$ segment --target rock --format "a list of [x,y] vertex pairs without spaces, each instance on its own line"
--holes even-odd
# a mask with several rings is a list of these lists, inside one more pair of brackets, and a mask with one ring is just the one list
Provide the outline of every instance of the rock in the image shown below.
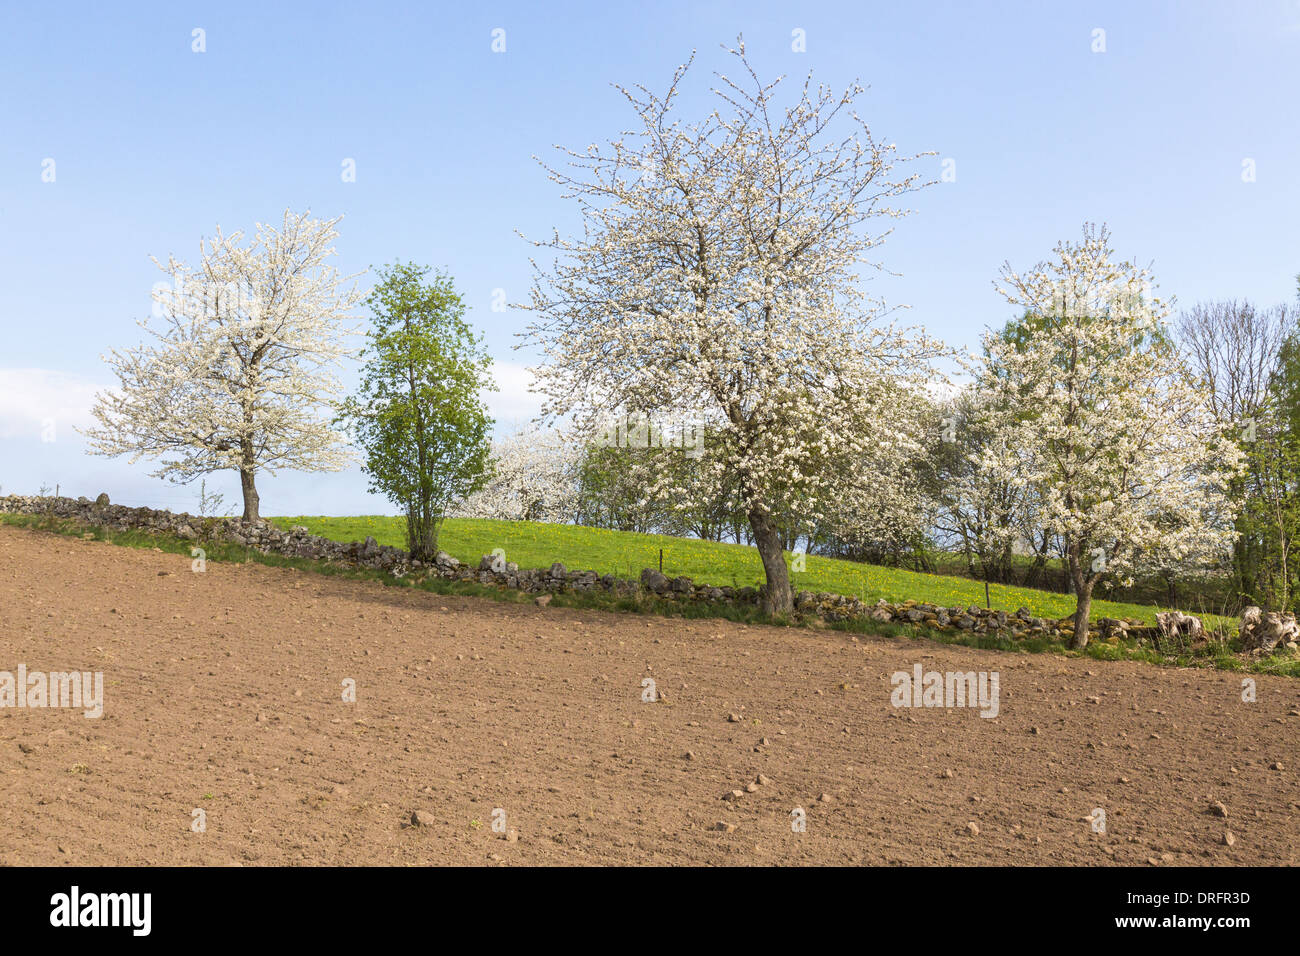
[[1157,613],[1156,619],[1161,638],[1186,644],[1191,644],[1203,639],[1205,634],[1203,624],[1199,618],[1177,611]]
[[735,713],[729,713],[726,718],[728,722],[737,723],[741,721],[740,716]]
[[759,790],[759,786],[756,782],[752,782],[747,784],[745,788],[745,792],[751,794],[756,792]]
[[981,831],[979,827],[975,821],[969,821],[966,827],[969,832],[972,836],[979,836]]
[[418,809],[411,814],[410,820],[410,824],[417,827],[432,826],[437,822],[437,818],[430,812],[426,810]]
[[1228,817],[1228,811],[1226,806],[1222,802],[1216,801],[1210,805],[1210,812],[1219,817],[1224,818]]
[[1242,613],[1239,632],[1243,650],[1249,652],[1268,653],[1273,651],[1279,644],[1288,645],[1300,639],[1300,627],[1293,613],[1263,612],[1258,606],[1249,606]]
[[761,786],[769,785],[771,782],[770,778],[761,773],[756,776],[755,783]]
[[723,799],[729,802],[735,802],[743,798],[744,794],[744,791],[737,789],[733,789],[723,796]]
[[668,588],[669,584],[669,579],[660,572],[652,568],[645,568],[641,573],[640,579],[642,586],[651,591],[659,592]]
[[1231,831],[1224,831],[1221,840],[1222,844],[1229,847],[1235,846],[1236,839],[1234,835]]
[[733,833],[736,829],[736,825],[725,821],[720,821],[715,824],[713,829],[718,832]]

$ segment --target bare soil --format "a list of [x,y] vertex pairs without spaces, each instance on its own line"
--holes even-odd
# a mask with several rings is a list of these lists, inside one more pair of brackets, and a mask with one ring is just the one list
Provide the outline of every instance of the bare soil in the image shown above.
[[[0,709],[0,862],[7,864],[402,864],[1247,864],[1296,865],[1300,856],[1300,680],[1257,675],[1257,703],[1242,702],[1242,674],[947,647],[923,640],[856,639],[838,632],[652,618],[450,597],[255,565],[211,564],[199,574],[181,557],[0,526],[0,671],[103,671],[106,703],[99,720],[68,709]],[[1001,714],[989,720],[970,708],[894,708],[890,676],[920,663],[926,671],[998,671]],[[1104,835],[1087,820],[1096,807],[1107,813]],[[666,699],[642,701],[647,676]],[[791,828],[795,808],[805,811],[806,832]],[[355,681],[356,703],[342,699],[346,679]],[[510,833],[493,832],[498,808]]]

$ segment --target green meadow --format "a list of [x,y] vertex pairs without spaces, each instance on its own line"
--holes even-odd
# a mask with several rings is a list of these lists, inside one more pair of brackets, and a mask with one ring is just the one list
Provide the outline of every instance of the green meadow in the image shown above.
[[[762,584],[763,572],[756,549],[740,545],[557,524],[452,518],[442,525],[439,547],[463,562],[475,562],[498,547],[522,568],[546,568],[558,560],[571,570],[591,570],[637,580],[643,568],[658,567],[662,548],[664,573],[670,576],[686,575],[699,584],[742,586]],[[964,577],[923,573],[808,555],[804,572],[791,572],[795,589],[855,595],[870,603],[882,598],[894,604],[908,599],[945,606],[985,605],[984,583]],[[314,533],[340,542],[359,541],[371,535],[381,544],[404,547],[404,519],[387,516],[328,517],[301,516],[272,518],[279,527],[304,526]],[[1074,598],[1066,594],[994,584],[990,586],[990,606],[1012,612],[1024,606],[1037,616],[1060,619],[1074,613]],[[1093,619],[1103,616],[1133,618],[1154,625],[1157,606],[1093,600]]]

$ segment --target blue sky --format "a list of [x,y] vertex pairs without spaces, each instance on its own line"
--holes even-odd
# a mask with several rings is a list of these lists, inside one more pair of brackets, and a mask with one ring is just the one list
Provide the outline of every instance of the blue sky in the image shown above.
[[[708,110],[713,70],[731,68],[721,47],[741,33],[760,75],[869,86],[860,108],[876,133],[906,153],[935,151],[920,167],[937,180],[943,159],[952,159],[957,178],[921,192],[880,257],[899,276],[873,280],[873,293],[912,308],[907,318],[956,345],[974,347],[982,330],[1009,317],[991,282],[1003,260],[1029,267],[1089,220],[1109,223],[1118,253],[1152,263],[1162,290],[1186,306],[1207,298],[1248,297],[1266,305],[1294,298],[1300,245],[1300,0],[1221,3],[770,3],[766,2],[425,4],[337,3],[10,4],[0,44],[0,489],[31,494],[43,483],[89,497],[106,490],[116,501],[193,509],[197,490],[148,479],[149,464],[88,457],[76,432],[95,390],[113,383],[99,355],[137,342],[158,273],[149,256],[194,258],[201,237],[277,219],[286,207],[342,216],[338,266],[349,273],[401,257],[448,269],[499,365],[502,390],[492,401],[504,428],[528,418],[536,406],[526,391],[528,354],[512,350],[525,317],[490,308],[495,288],[520,301],[529,285],[529,246],[518,237],[573,227],[576,214],[532,159],[559,144],[580,147],[613,137],[633,120],[611,82],[664,89],[675,66],[699,51],[680,109],[687,116]],[[355,471],[334,476],[283,474],[259,483],[265,514],[392,512]],[[220,475],[208,482],[237,504],[237,481]],[[505,53],[491,51],[494,29],[505,30]],[[193,30],[203,29],[207,52],[193,52]],[[356,161],[355,183],[340,176],[346,159]],[[806,52],[791,49],[794,30],[804,31]],[[42,424],[53,418],[55,441],[42,441]],[[54,182],[41,181],[47,159],[54,160]],[[1254,161],[1255,181],[1242,181],[1246,160]]]

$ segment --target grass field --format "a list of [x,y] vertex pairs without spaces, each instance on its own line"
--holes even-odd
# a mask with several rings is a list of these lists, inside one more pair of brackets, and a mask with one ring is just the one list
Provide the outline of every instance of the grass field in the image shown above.
[[[659,550],[663,548],[663,570],[668,576],[687,575],[697,583],[739,586],[762,584],[763,572],[756,550],[746,546],[565,525],[452,518],[443,525],[438,545],[462,562],[475,562],[498,547],[522,568],[547,567],[558,560],[570,569],[591,570],[637,580],[643,567],[658,567]],[[909,599],[946,606],[984,605],[984,583],[961,577],[921,573],[808,555],[805,571],[791,573],[795,589],[851,594],[872,603],[881,598],[894,603]],[[404,547],[404,519],[385,516],[329,517],[296,516],[270,519],[283,528],[302,525],[314,533],[340,542],[359,541],[371,535],[381,544]],[[1073,613],[1074,597],[1052,592],[993,584],[990,588],[991,607],[1013,611],[1024,606],[1037,616],[1061,619]],[[1132,618],[1151,624],[1161,607],[1093,600],[1092,615]]]

